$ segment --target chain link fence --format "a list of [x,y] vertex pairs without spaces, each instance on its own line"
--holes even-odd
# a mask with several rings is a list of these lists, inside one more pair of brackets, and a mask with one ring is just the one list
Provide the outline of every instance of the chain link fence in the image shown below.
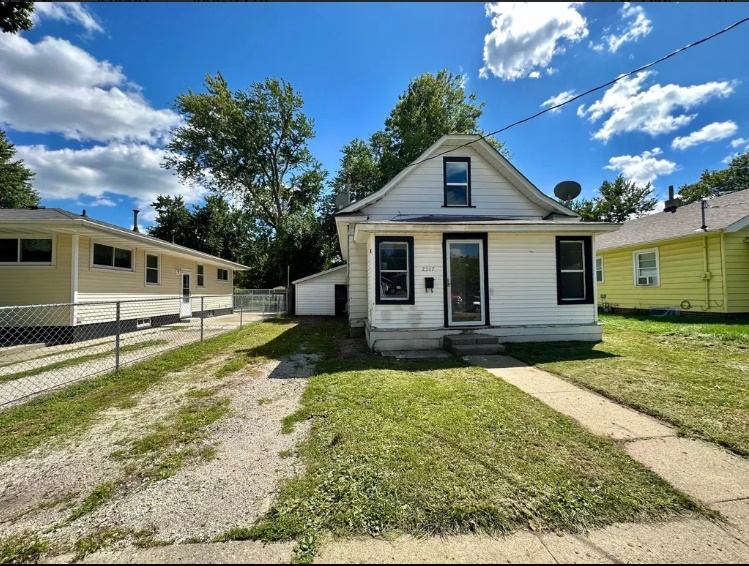
[[282,288],[276,289],[235,289],[234,294],[235,308],[240,309],[244,312],[266,314],[275,314],[279,316],[287,312],[287,297],[286,290]]
[[270,295],[264,300],[255,300],[252,295],[183,296],[152,299],[4,307],[0,307],[0,409],[77,381],[120,369],[124,366],[179,347],[215,336],[267,317],[285,315],[285,295]]

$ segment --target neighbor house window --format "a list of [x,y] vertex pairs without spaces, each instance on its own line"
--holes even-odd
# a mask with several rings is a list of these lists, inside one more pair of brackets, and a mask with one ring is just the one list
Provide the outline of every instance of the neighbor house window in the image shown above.
[[146,284],[160,284],[160,268],[159,261],[160,259],[158,255],[146,254]]
[[593,278],[591,255],[591,237],[567,237],[557,236],[556,241],[556,251],[557,283],[558,304],[591,304],[593,300]]
[[444,181],[444,206],[471,206],[470,160],[470,157],[443,157]]
[[375,237],[376,285],[376,303],[381,304],[395,303],[414,304],[413,241],[413,237],[383,237]]
[[126,270],[132,270],[132,250],[123,249],[96,243],[93,244],[93,257],[92,262],[94,266]]
[[659,286],[659,263],[657,249],[634,252],[634,282],[635,286]]
[[604,282],[603,266],[603,261],[602,257],[597,257],[596,260],[596,280],[599,284]]
[[204,266],[202,265],[198,265],[197,268],[197,286],[200,287],[204,287]]
[[228,281],[228,270],[219,268],[217,272],[218,273],[217,277],[219,281]]
[[5,264],[13,264],[18,263],[25,264],[52,265],[53,247],[53,242],[52,238],[0,238],[0,263]]

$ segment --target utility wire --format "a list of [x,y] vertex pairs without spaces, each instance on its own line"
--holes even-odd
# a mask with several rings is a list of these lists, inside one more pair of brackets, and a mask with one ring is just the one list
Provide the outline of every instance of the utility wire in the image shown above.
[[411,163],[410,166],[414,166],[458,150],[474,143],[481,139],[487,141],[485,137],[490,137],[514,127],[534,119],[548,112],[555,110],[573,102],[587,95],[608,87],[625,78],[641,72],[658,64],[680,53],[704,43],[721,35],[749,21],[749,17],[746,17],[715,33],[680,48],[656,60],[624,74],[620,75],[616,78],[598,86],[590,89],[563,102],[538,112],[530,116],[512,123],[504,127],[487,134],[477,134],[479,138],[465,143],[454,148],[424,159]]

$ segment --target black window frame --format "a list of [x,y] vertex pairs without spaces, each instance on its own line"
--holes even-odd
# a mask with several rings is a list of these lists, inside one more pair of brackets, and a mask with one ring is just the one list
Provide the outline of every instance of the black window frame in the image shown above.
[[[411,236],[376,236],[375,239],[374,259],[375,263],[375,282],[374,282],[376,294],[375,301],[376,304],[390,305],[415,305],[415,291],[414,284],[415,280],[414,265],[414,238]],[[408,247],[407,249],[408,267],[408,297],[404,299],[386,298],[381,297],[380,280],[380,244],[384,242],[389,243],[406,243]]]
[[[557,305],[569,305],[590,304],[594,304],[594,279],[595,265],[592,252],[592,236],[557,236],[555,245],[556,253],[557,297]],[[560,261],[561,243],[568,241],[583,241],[583,247],[584,273],[585,297],[582,299],[562,299],[562,275]]]
[[198,264],[197,267],[196,277],[197,287],[205,287],[205,266],[201,264]]
[[[153,285],[157,286],[161,285],[161,258],[160,254],[154,254],[145,252],[145,285]],[[148,280],[149,272],[156,270],[156,282],[149,282]],[[157,265],[155,268],[148,265],[148,257],[155,257],[157,261]]]
[[[443,157],[443,207],[452,208],[466,208],[473,207],[472,202],[471,164],[471,158],[469,157],[449,156],[451,157]],[[467,163],[467,204],[447,204],[447,163]]]
[[[99,269],[108,269],[120,271],[131,272],[135,272],[134,249],[120,248],[116,246],[105,244],[98,242],[92,242],[91,249],[91,267]],[[95,260],[95,246],[100,246],[112,249],[112,263],[108,265],[96,263]],[[116,266],[117,256],[117,252],[118,250],[122,252],[127,252],[129,255],[129,267],[124,267]]]
[[[228,282],[229,280],[229,269],[217,268],[217,281],[224,282]],[[221,278],[221,275],[222,271],[226,274],[226,278]]]
[[[55,265],[55,238],[52,236],[32,236],[30,235],[25,237],[21,236],[0,236],[0,240],[15,241],[15,261],[0,261],[0,265],[7,266],[51,266]],[[24,242],[36,240],[50,242],[49,260],[39,261],[41,260],[24,260]]]

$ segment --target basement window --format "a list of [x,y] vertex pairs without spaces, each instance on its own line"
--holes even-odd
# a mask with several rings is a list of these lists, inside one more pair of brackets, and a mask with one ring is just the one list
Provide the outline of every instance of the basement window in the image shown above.
[[147,328],[151,327],[151,318],[140,318],[136,320],[136,328],[138,329]]

